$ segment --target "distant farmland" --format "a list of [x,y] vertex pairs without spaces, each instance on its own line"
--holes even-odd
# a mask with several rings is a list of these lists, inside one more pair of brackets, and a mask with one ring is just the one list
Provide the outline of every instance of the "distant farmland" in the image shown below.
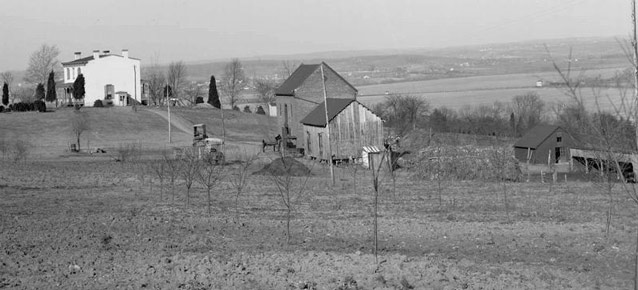
[[[424,97],[435,107],[445,106],[454,109],[458,109],[466,105],[475,106],[484,104],[489,105],[496,101],[509,102],[515,96],[525,94],[529,92],[536,92],[546,103],[566,103],[572,101],[566,95],[563,88],[541,87],[536,87],[535,83],[539,80],[550,81],[559,81],[558,73],[540,73],[497,75],[410,82],[375,85],[358,87],[360,101],[368,105],[372,105],[383,100],[386,96],[386,92],[390,94],[399,94],[419,96]],[[612,103],[618,106],[621,102],[621,97],[616,89],[598,88],[596,94],[592,88],[582,88],[581,93],[587,106],[593,109],[596,105],[595,95],[599,96],[600,107],[605,110],[613,109]],[[592,77],[596,76],[611,77],[618,69],[602,69],[581,72],[574,74],[574,78],[580,75]]]

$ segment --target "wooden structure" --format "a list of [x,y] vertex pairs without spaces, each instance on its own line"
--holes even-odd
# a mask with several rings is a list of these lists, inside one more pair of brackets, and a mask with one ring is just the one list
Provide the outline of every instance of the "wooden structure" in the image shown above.
[[551,125],[539,125],[533,128],[514,144],[515,156],[520,162],[534,164],[563,163],[570,162],[571,158],[569,149],[573,147],[575,142],[571,135],[559,126]]
[[356,88],[348,82],[328,65],[323,62],[318,64],[302,64],[275,90],[278,127],[281,128],[282,145],[288,146],[295,143],[297,147],[307,152],[305,132],[301,120],[319,106],[317,105],[323,102],[325,98],[355,100],[357,93]]
[[[322,102],[304,118],[300,121],[303,126],[303,138],[300,143],[304,144],[307,156],[321,160],[329,160],[329,152],[331,148],[334,160],[342,160],[360,157],[364,146],[376,146],[382,149],[383,141],[383,121],[369,109],[354,99],[339,99],[327,98],[327,104]],[[331,138],[327,140],[326,113],[325,107],[327,107],[329,129]]]

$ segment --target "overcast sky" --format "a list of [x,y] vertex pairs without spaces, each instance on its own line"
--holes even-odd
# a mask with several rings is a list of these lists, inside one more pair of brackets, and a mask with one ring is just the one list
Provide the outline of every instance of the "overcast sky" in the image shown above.
[[437,47],[571,37],[614,36],[628,36],[630,31],[630,0],[365,0],[194,0],[100,0],[2,0],[0,4],[0,71],[26,69],[29,55],[43,43],[56,45],[61,51],[60,61],[72,60],[74,50],[87,55],[94,49],[118,51],[122,48],[128,48],[132,57],[142,58],[143,63],[166,63],[177,60],[194,61],[323,51]]

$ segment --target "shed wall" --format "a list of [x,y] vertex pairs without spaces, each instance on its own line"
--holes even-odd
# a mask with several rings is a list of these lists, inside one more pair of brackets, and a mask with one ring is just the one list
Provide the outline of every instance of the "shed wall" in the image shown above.
[[[381,147],[383,144],[383,125],[381,119],[358,102],[353,102],[330,122],[331,148],[328,147],[327,130],[325,127],[318,127],[306,125],[303,126],[304,134],[303,141],[307,155],[319,159],[329,160],[329,150],[331,150],[336,159],[343,159],[357,157],[361,157],[361,151],[363,146],[374,146]],[[318,137],[320,133],[323,137]]]

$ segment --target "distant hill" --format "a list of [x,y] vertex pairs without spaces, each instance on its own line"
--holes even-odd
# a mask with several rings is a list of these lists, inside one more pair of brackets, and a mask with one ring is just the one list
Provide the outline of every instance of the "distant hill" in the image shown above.
[[[517,73],[546,72],[553,70],[548,50],[556,61],[564,61],[571,50],[573,58],[578,59],[577,69],[617,68],[629,65],[617,38],[594,38],[556,39],[453,47],[392,50],[337,51],[302,54],[265,56],[241,59],[248,77],[285,77],[283,61],[293,64],[293,69],[301,63],[316,63],[324,61],[344,76],[347,80],[356,85],[365,85],[449,78]],[[207,81],[212,73],[218,78],[222,75],[226,61],[201,61],[187,64],[190,80]]]

